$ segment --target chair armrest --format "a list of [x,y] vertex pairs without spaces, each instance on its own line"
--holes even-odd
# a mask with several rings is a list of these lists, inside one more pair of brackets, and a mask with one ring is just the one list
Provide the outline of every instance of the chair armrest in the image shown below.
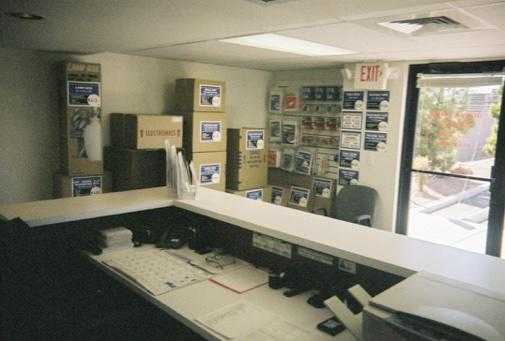
[[356,223],[370,227],[371,227],[371,216],[369,215],[361,215],[356,217]]
[[[317,208],[319,209],[315,209],[311,211],[311,213],[327,216],[328,216],[328,212],[327,211],[325,208]],[[323,214],[320,214],[321,213]]]

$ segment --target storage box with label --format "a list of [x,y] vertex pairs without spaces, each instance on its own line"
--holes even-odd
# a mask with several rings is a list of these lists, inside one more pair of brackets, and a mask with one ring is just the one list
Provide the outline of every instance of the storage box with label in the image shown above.
[[184,124],[183,145],[185,153],[190,154],[196,152],[203,152],[226,151],[226,133],[227,125],[225,113],[201,112],[193,112],[184,114]]
[[70,176],[62,174],[55,174],[54,179],[54,197],[56,198],[73,197],[86,196],[110,192],[111,190],[110,175],[100,175],[78,176]]
[[101,98],[101,64],[94,64],[71,62],[66,62],[64,65],[62,113],[61,136],[62,172],[68,175],[80,175],[99,174],[103,173],[102,151]]
[[106,170],[111,172],[112,178],[112,189],[115,191],[122,191],[162,186],[166,185],[166,164],[165,151],[161,149],[151,150],[131,149],[127,149],[112,147],[105,147],[104,166]]
[[242,128],[240,129],[228,129],[227,158],[227,184],[229,189],[238,190],[242,190],[266,186],[267,182],[267,171],[268,167],[267,160],[267,155],[265,145],[265,128]]
[[219,81],[195,79],[177,79],[175,88],[176,110],[178,113],[185,112],[201,111],[206,112],[225,112],[225,82]]
[[136,114],[112,113],[110,116],[111,138],[111,143],[114,147],[132,149],[156,149],[165,148],[164,140],[169,140],[171,144],[175,144],[179,149],[182,145],[183,125],[183,118],[180,116],[160,115]]
[[191,158],[194,163],[195,170],[197,174],[198,180],[200,185],[209,188],[224,191],[226,186],[226,152],[211,152],[207,153],[192,153]]
[[259,187],[261,188],[257,188],[246,190],[237,191],[231,190],[227,190],[227,192],[245,197],[249,199],[267,201],[265,190],[266,189]]

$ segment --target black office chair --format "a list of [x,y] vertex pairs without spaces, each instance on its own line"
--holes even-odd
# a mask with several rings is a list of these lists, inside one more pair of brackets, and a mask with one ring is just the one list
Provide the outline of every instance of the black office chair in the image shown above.
[[325,215],[333,218],[363,225],[371,227],[373,217],[378,194],[376,190],[367,186],[357,185],[348,185],[343,187],[332,202],[329,212],[324,208],[314,210],[313,212],[317,213],[321,212]]

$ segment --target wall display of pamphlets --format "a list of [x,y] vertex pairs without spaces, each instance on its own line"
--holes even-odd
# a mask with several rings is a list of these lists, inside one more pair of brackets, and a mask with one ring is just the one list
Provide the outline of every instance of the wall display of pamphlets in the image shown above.
[[339,159],[340,163],[339,162],[340,167],[345,168],[350,168],[355,170],[359,169],[360,157],[360,151],[342,150],[340,150],[340,155]]
[[311,173],[312,166],[313,154],[311,151],[307,150],[302,150],[300,149],[295,152],[294,157],[294,172],[305,175],[310,175]]
[[361,132],[349,131],[342,131],[341,136],[341,142],[340,144],[341,148],[345,149],[360,150],[361,148],[361,138],[362,134]]
[[339,185],[343,186],[348,185],[354,185],[359,184],[359,172],[355,170],[345,169],[339,169]]
[[282,152],[282,148],[278,145],[274,144],[270,144],[267,156],[268,166],[268,167],[279,168],[280,168],[281,164]]
[[345,112],[346,110],[351,111],[361,111],[363,110],[365,106],[364,105],[365,95],[364,91],[344,91],[343,100],[343,106],[342,108]]
[[276,114],[280,114],[284,111],[283,110],[284,95],[282,90],[273,90],[270,92],[269,101],[269,112],[272,113]]
[[388,113],[386,112],[367,112],[366,115],[365,125],[365,129],[368,131],[378,131],[383,132],[387,131],[389,126],[388,123]]
[[337,149],[317,148],[314,152],[314,157],[313,174],[316,176],[333,179],[336,180],[338,176],[339,160],[339,155]]
[[284,96],[284,111],[287,112],[295,112],[299,110],[300,106],[300,101],[298,89],[293,87],[289,87],[285,89]]
[[333,190],[333,182],[331,179],[319,178],[314,178],[313,181],[313,195],[317,197],[330,198],[331,198]]
[[360,112],[344,112],[342,115],[342,129],[359,130],[361,130],[363,125],[363,114]]
[[385,152],[387,149],[387,132],[389,129],[389,115],[388,111],[390,106],[390,92],[386,90],[387,91],[368,91],[366,96],[367,100],[366,107],[367,109],[365,121],[364,148],[366,151],[381,152]]
[[299,125],[298,120],[294,119],[284,119],[282,120],[281,129],[281,140],[282,144],[287,145],[296,146],[298,143],[298,137],[299,133],[298,130]]
[[310,190],[311,189],[294,186],[292,186],[291,189],[288,203],[291,205],[298,206],[304,208],[306,208],[308,205],[310,194]]
[[294,167],[294,159],[295,149],[291,148],[284,148],[282,151],[281,157],[280,168],[287,171],[293,171]]
[[366,108],[367,110],[371,110],[388,111],[389,109],[390,96],[390,92],[388,91],[368,91],[367,94],[367,103]]
[[269,127],[269,131],[270,135],[269,140],[271,143],[280,142],[282,141],[281,130],[282,122],[281,118],[277,117],[272,117],[271,119],[270,117]]
[[365,150],[370,151],[372,151],[385,152],[387,148],[387,134],[385,133],[369,132],[365,132]]

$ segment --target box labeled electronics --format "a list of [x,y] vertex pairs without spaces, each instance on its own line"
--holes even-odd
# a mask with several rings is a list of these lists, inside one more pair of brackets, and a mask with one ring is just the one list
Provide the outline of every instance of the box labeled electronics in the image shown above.
[[168,140],[178,148],[182,147],[183,127],[183,118],[180,116],[162,115],[136,114],[112,113],[110,116],[111,144],[115,147],[129,149],[156,149],[165,148],[164,140]]
[[63,77],[61,128],[61,140],[62,172],[67,175],[80,175],[99,174],[103,173],[102,137],[101,86],[101,64],[94,64],[71,62],[66,62],[64,66]]
[[209,188],[224,191],[226,187],[226,152],[211,152],[207,153],[193,153],[190,158],[194,163],[195,170],[200,185]]
[[226,151],[227,130],[226,113],[202,112],[192,112],[184,115],[184,128],[183,141],[184,151],[188,154],[196,152],[205,152]]
[[113,191],[122,191],[145,188],[157,187],[166,185],[166,162],[165,151],[161,149],[144,150],[140,149],[127,149],[112,147],[105,147],[104,166],[107,171],[111,172],[112,180],[112,187]]
[[228,129],[227,154],[227,184],[229,189],[238,190],[243,190],[260,187],[265,187],[267,183],[267,171],[268,167],[267,154],[265,143],[266,132],[264,128],[242,128],[238,129]]
[[75,176],[70,176],[61,174],[55,174],[54,179],[54,197],[57,198],[73,197],[88,196],[109,192],[111,191],[110,176],[106,175]]
[[225,112],[225,82],[221,81],[194,79],[186,79],[177,79],[175,87],[176,108],[177,112],[191,112],[195,111],[210,112]]

